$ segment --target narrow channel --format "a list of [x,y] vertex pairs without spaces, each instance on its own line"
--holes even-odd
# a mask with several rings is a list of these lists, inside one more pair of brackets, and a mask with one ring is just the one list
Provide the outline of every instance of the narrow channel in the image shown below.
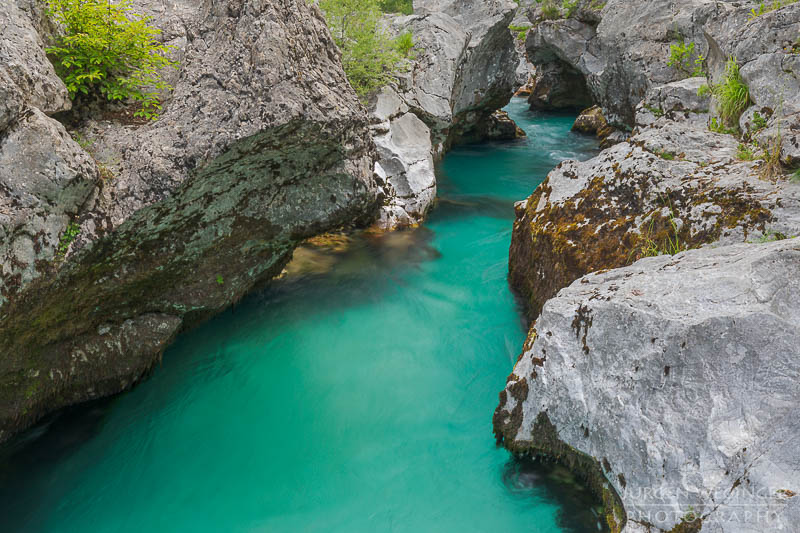
[[596,503],[563,469],[551,465],[521,464],[493,442],[491,412],[525,338],[524,323],[506,280],[514,202],[527,197],[559,160],[591,157],[597,142],[569,131],[575,115],[531,113],[524,101],[515,99],[506,109],[529,136],[518,141],[464,146],[452,150],[439,167],[439,202],[423,228],[379,236],[364,235],[335,242],[327,251],[300,249],[290,274],[218,317],[177,339],[149,380],[117,398],[63,413],[4,448],[0,461],[0,515],[6,532],[169,531],[479,532],[502,531],[571,532],[599,531]]

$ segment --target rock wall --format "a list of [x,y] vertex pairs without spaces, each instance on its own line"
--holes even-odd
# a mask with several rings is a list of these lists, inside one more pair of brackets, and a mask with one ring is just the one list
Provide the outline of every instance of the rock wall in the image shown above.
[[[584,84],[592,101],[601,106],[607,119],[619,127],[634,127],[636,107],[649,89],[688,77],[695,66],[693,60],[701,55],[707,59],[701,66],[702,73],[714,81],[720,80],[727,57],[735,57],[740,65],[743,78],[749,86],[753,105],[777,112],[770,119],[770,128],[762,133],[765,137],[776,133],[778,121],[783,125],[785,158],[797,156],[795,126],[798,122],[800,76],[793,47],[800,29],[800,5],[794,4],[751,18],[751,8],[759,8],[754,2],[738,2],[647,0],[640,2],[610,0],[602,4],[584,1],[569,19],[545,20],[539,7],[534,7],[528,14],[537,25],[529,32],[526,44],[529,58],[536,66],[538,87],[530,99],[536,107],[588,106],[581,88]],[[681,42],[695,46],[687,72],[669,65],[670,46]]]
[[[527,39],[528,54],[537,67],[537,85],[531,95],[537,106],[554,107],[571,86],[580,94],[576,74],[611,122],[631,133],[611,135],[603,142],[611,146],[587,162],[563,161],[528,199],[518,204],[510,252],[510,283],[525,300],[532,325],[522,353],[501,395],[494,422],[497,439],[515,453],[547,456],[562,461],[583,475],[605,503],[607,522],[612,531],[652,533],[787,531],[796,529],[800,508],[797,498],[797,406],[800,245],[800,183],[787,177],[787,167],[771,173],[766,154],[780,140],[780,161],[796,166],[796,101],[800,96],[793,43],[800,31],[800,7],[794,4],[751,18],[751,3],[650,1],[631,3],[612,0],[601,11],[587,10],[585,1],[570,19],[543,20],[540,5],[530,10],[538,24]],[[752,101],[740,120],[741,138],[709,130],[716,105],[700,88],[720,80],[730,55],[736,55]],[[682,39],[706,57],[700,77],[667,65],[670,45]],[[767,122],[756,125],[756,110]]]
[[519,58],[509,26],[516,12],[516,4],[505,0],[480,1],[476,0],[418,0],[414,2],[415,14],[391,19],[389,25],[394,34],[412,32],[415,58],[409,72],[401,75],[394,86],[384,88],[371,102],[370,111],[373,133],[380,155],[378,174],[385,196],[378,225],[386,229],[414,225],[421,222],[436,196],[435,163],[452,144],[488,138],[495,121],[491,116],[495,111],[507,104],[516,87]]
[[496,435],[512,450],[579,461],[580,467],[590,477],[601,472],[624,506],[624,510],[607,505],[611,531],[641,532],[686,531],[721,532],[794,531],[800,520],[800,459],[800,388],[796,387],[800,374],[800,238],[765,244],[743,244],[687,251],[678,255],[645,258],[626,268],[586,275],[546,303],[507,384],[494,418]]
[[[97,116],[83,131],[93,133],[88,155],[49,114],[68,107],[63,86],[47,63],[31,19],[13,5],[3,4],[0,16],[12,20],[25,39],[0,40],[0,57],[12,57],[0,67],[3,92],[23,96],[6,101],[0,144],[2,207],[3,300],[0,314],[0,441],[61,406],[118,392],[134,383],[158,360],[165,346],[180,329],[225,308],[253,287],[279,273],[298,241],[329,229],[372,221],[377,212],[379,191],[372,172],[376,155],[366,114],[346,80],[335,47],[319,10],[302,0],[235,0],[224,2],[171,2],[147,8],[168,30],[165,37],[178,46],[182,62],[162,117],[147,125],[119,119],[115,114]],[[74,241],[65,238],[67,227],[81,229]]]
[[638,129],[630,139],[617,144],[585,162],[565,161],[550,173],[540,187],[525,201],[518,203],[509,260],[511,285],[525,299],[531,319],[535,319],[545,302],[576,279],[593,271],[623,267],[647,253],[646,247],[654,245],[663,253],[676,240],[680,249],[758,240],[778,235],[793,236],[800,234],[800,184],[782,179],[774,183],[761,177],[763,161],[740,161],[737,156],[739,141],[732,136],[711,132],[707,130],[709,100],[697,97],[697,87],[706,80],[695,78],[653,88],[638,108]]

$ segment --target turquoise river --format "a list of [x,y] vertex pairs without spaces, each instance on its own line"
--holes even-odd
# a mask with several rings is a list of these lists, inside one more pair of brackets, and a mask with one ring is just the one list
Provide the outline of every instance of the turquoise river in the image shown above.
[[527,197],[557,162],[567,158],[587,158],[595,151],[596,141],[569,132],[574,114],[536,114],[517,98],[506,108],[528,135],[525,140],[458,147],[448,154],[439,169],[439,201],[423,228],[386,235],[354,238],[347,249],[324,253],[303,248],[289,275],[241,301],[236,307],[178,338],[148,380],[119,397],[63,412],[0,451],[0,532],[51,532],[585,532],[599,530],[595,501],[559,467],[546,464],[517,462],[493,440],[491,418],[501,390],[525,339],[525,326],[506,279],[514,202]]

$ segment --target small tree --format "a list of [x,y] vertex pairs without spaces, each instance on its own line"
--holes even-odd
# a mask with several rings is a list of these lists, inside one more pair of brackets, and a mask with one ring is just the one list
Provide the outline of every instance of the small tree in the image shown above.
[[320,6],[325,13],[327,22],[335,42],[342,52],[342,64],[348,79],[358,95],[364,99],[373,91],[389,83],[411,51],[411,36],[405,34],[396,39],[392,38],[381,24],[381,11],[378,0],[320,0]]
[[159,70],[165,67],[178,65],[166,58],[169,48],[154,39],[161,31],[148,25],[150,18],[130,13],[130,0],[112,3],[108,0],[48,0],[50,16],[64,28],[64,35],[58,38],[56,45],[45,50],[54,60],[56,71],[65,83],[71,98],[98,92],[110,101],[131,99],[141,103],[141,108],[134,115],[154,119],[161,108],[159,96],[160,91],[173,89],[161,77]]

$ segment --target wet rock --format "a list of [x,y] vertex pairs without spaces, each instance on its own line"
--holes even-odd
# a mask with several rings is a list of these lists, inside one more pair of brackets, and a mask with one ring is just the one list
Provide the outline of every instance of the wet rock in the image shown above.
[[482,138],[490,140],[511,140],[521,138],[526,136],[525,132],[509,117],[507,112],[499,110],[490,115],[480,130]]
[[588,275],[574,282],[545,304],[503,392],[494,419],[495,432],[505,446],[519,453],[543,454],[566,461],[588,476],[604,476],[599,486],[613,487],[624,508],[614,513],[614,531],[622,528],[620,517],[627,516],[624,532],[686,531],[690,524],[712,532],[790,531],[800,517],[800,504],[793,484],[800,478],[798,424],[800,393],[795,381],[800,377],[800,279],[800,238],[765,244],[743,244],[693,250],[674,256],[645,258],[628,267]]
[[602,138],[611,132],[607,122],[603,115],[600,106],[593,106],[582,111],[576,119],[571,129],[572,131],[576,131],[582,133],[596,135]]

